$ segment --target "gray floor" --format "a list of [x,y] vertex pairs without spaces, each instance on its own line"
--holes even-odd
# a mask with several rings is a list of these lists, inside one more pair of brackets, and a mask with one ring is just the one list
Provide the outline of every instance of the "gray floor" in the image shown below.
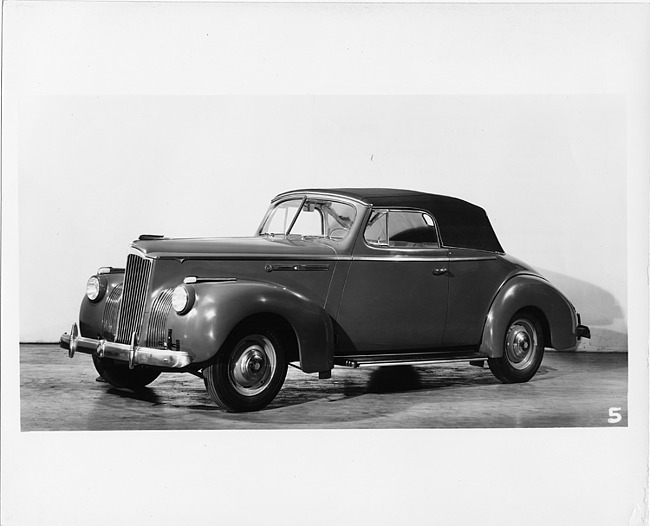
[[[284,387],[271,405],[259,413],[229,414],[218,409],[209,398],[201,379],[188,374],[164,374],[147,389],[138,394],[95,381],[97,376],[89,355],[77,355],[72,361],[59,346],[23,344],[21,348],[21,427],[23,431],[62,430],[139,430],[349,428],[492,428],[515,427],[603,427],[627,425],[627,353],[562,353],[547,351],[538,374],[529,383],[505,385],[497,381],[489,370],[463,364],[365,369],[335,368],[331,379],[323,380],[290,368]],[[608,423],[611,407],[620,408],[621,420],[615,424]]]

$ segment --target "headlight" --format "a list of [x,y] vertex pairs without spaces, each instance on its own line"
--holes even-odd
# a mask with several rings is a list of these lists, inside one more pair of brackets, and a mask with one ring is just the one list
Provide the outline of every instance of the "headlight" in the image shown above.
[[193,306],[195,294],[194,293],[194,289],[185,285],[178,285],[175,289],[172,295],[172,308],[180,315],[187,313]]
[[89,277],[86,287],[86,294],[89,300],[93,302],[97,302],[102,299],[106,291],[107,286],[107,282],[105,278],[100,277],[96,276]]

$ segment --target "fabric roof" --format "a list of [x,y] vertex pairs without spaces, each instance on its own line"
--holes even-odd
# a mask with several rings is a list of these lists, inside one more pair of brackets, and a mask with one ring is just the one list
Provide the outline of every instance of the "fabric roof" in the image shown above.
[[431,213],[438,223],[443,244],[450,247],[471,248],[504,253],[485,211],[480,207],[458,198],[409,190],[381,188],[335,188],[323,189],[304,189],[287,192],[285,194],[302,193],[322,193],[335,194],[355,199],[378,208],[402,207],[422,209]]

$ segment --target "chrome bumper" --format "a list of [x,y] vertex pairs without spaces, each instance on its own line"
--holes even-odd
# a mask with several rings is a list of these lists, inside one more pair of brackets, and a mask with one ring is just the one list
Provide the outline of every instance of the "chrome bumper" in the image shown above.
[[128,362],[131,369],[138,365],[145,365],[169,368],[183,368],[190,364],[192,360],[191,356],[186,352],[144,347],[139,347],[134,333],[130,344],[123,344],[80,336],[76,323],[72,327],[70,334],[64,333],[60,339],[60,347],[66,349],[70,358],[77,352],[94,354],[102,358],[109,358]]

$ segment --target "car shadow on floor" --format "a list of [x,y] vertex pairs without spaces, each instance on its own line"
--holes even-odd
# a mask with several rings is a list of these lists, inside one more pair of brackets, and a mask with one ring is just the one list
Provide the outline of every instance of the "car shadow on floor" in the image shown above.
[[[307,403],[322,400],[333,401],[357,397],[367,394],[382,394],[437,390],[449,388],[494,385],[501,384],[487,368],[473,367],[464,364],[452,366],[440,367],[406,365],[385,367],[361,371],[346,371],[338,382],[319,381],[306,383],[288,380],[278,395],[262,412],[270,410],[297,406]],[[107,385],[106,394],[130,400],[144,402],[154,405],[165,405],[200,412],[224,411],[210,400],[209,396],[201,389],[192,389],[192,393],[188,393],[186,385],[182,395],[158,384],[134,391]],[[555,370],[542,365],[534,378],[542,377]]]
[[115,396],[115,395],[126,399],[144,401],[156,405],[161,405],[165,403],[164,398],[158,395],[154,389],[146,387],[133,391],[126,388],[119,388],[110,386],[105,393]]
[[[356,396],[368,393],[376,394],[404,392],[424,390],[431,390],[454,387],[482,386],[502,383],[492,375],[488,368],[478,368],[464,366],[452,369],[441,370],[435,367],[417,367],[409,365],[404,366],[384,367],[373,370],[366,384],[350,383],[344,389],[344,395],[349,396]],[[555,369],[541,365],[533,380],[546,375]]]
[[388,393],[408,391],[413,391],[423,389],[423,383],[421,375],[418,370],[411,366],[405,365],[406,366],[385,367],[379,368],[373,371],[364,389],[364,393]]

